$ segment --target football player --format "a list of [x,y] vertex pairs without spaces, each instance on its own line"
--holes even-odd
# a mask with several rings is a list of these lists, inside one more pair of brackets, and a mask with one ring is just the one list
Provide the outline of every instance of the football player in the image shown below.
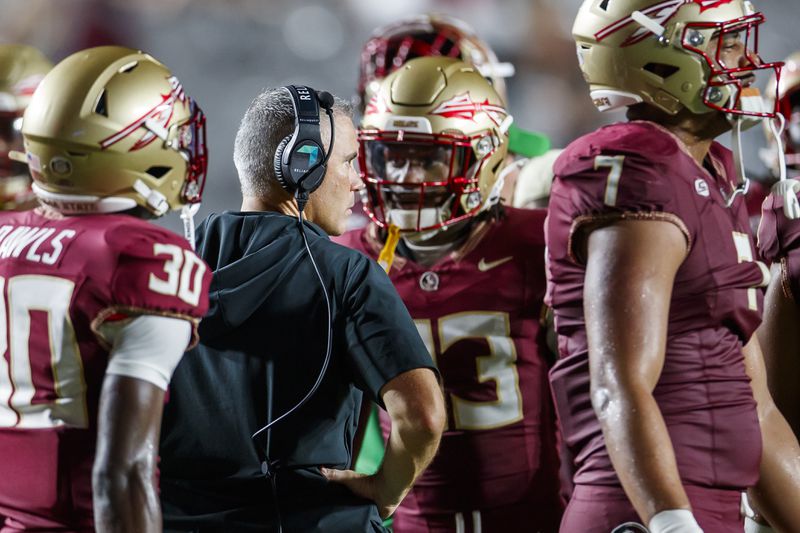
[[[800,335],[797,325],[800,321],[800,310],[797,303],[800,297],[800,215],[795,209],[797,193],[800,189],[797,179],[800,175],[800,53],[794,53],[786,59],[778,85],[776,83],[778,108],[785,122],[782,134],[776,137],[770,132],[767,137],[770,144],[767,160],[776,178],[784,178],[774,186],[772,193],[763,204],[762,221],[759,227],[758,242],[759,249],[764,258],[771,263],[771,281],[765,296],[764,320],[758,331],[758,338],[762,345],[770,390],[777,406],[797,436],[800,432]],[[747,525],[754,531],[759,517],[750,515]]]
[[765,63],[757,56],[757,33],[764,18],[748,0],[584,0],[573,26],[580,64],[596,106],[601,110],[627,108],[629,122],[606,126],[571,143],[556,163],[546,231],[548,250],[548,299],[554,309],[560,356],[550,375],[562,432],[576,462],[575,489],[560,527],[566,532],[605,533],[628,522],[646,524],[652,533],[741,531],[740,491],[750,488],[760,510],[778,527],[793,531],[800,522],[799,445],[768,394],[760,348],[752,334],[760,322],[761,290],[769,278],[766,266],[757,261],[747,218],[739,169],[731,152],[713,140],[733,128],[735,142],[745,127],[776,115],[765,108],[752,83],[757,75],[777,72],[781,63]]
[[495,88],[473,67],[452,58],[423,57],[412,60],[383,80],[367,104],[359,133],[359,164],[367,191],[367,211],[372,222],[367,228],[346,233],[339,241],[377,259],[388,272],[410,312],[441,373],[448,404],[448,424],[438,454],[395,514],[394,530],[398,532],[459,531],[557,531],[562,508],[559,491],[555,428],[547,378],[544,335],[539,323],[545,284],[544,271],[543,210],[518,210],[499,206],[500,176],[508,145],[508,128],[512,120]]
[[34,207],[37,203],[30,186],[30,178],[25,165],[10,158],[9,152],[22,150],[22,116],[34,91],[44,76],[52,67],[52,63],[38,50],[28,45],[2,44],[0,48],[0,210],[22,210]]
[[452,57],[468,63],[489,79],[501,98],[506,101],[507,97],[506,93],[505,78],[512,76],[514,72],[513,64],[500,62],[495,53],[486,42],[479,38],[471,27],[463,21],[447,15],[430,13],[410,16],[393,23],[376,28],[362,48],[359,67],[358,93],[359,109],[363,113],[370,99],[379,89],[382,80],[410,60],[419,57]]
[[[505,79],[512,76],[515,70],[511,63],[500,62],[491,47],[477,35],[473,29],[463,21],[451,16],[433,13],[410,16],[396,22],[375,29],[361,50],[358,87],[358,98],[362,114],[371,96],[380,85],[381,80],[413,58],[420,57],[453,57],[470,64],[489,80],[503,101],[508,102]],[[515,168],[508,169],[501,196],[506,204],[511,205],[513,194],[521,187],[527,189],[538,185],[527,185],[528,181],[538,183],[552,178],[551,166],[542,166],[538,159],[533,159],[529,165],[517,174]],[[550,140],[541,134],[520,129],[512,124],[509,130],[509,152],[525,158],[535,158],[547,152],[549,157]],[[520,159],[517,164],[517,168],[526,163],[527,159]],[[517,184],[517,175],[526,183]],[[508,162],[514,161],[510,155]]]
[[207,309],[208,270],[183,238],[142,220],[199,202],[206,171],[204,115],[167,68],[146,53],[110,45],[81,51],[60,62],[42,81],[23,116],[24,156],[33,178],[33,190],[42,206],[34,210],[0,213],[0,481],[0,518],[4,518],[1,531],[107,531],[160,532],[161,520],[155,484],[158,438],[164,395],[173,370],[188,345],[196,339],[196,325]]
[[[382,80],[410,60],[419,57],[452,57],[470,64],[489,80],[503,102],[507,102],[505,79],[514,74],[513,64],[500,62],[491,47],[479,37],[467,23],[454,17],[436,13],[410,16],[375,29],[361,49],[357,98],[362,116],[370,98],[380,86]],[[516,158],[509,153],[504,163],[506,170],[500,195],[503,202],[516,207],[545,207],[547,198],[535,204],[530,201],[529,191],[541,189],[543,183],[549,192],[549,183],[552,179],[552,162],[543,165],[541,161],[547,159],[553,151],[542,157],[535,157],[549,150],[550,142],[546,136],[517,128],[512,124],[509,129],[508,150],[523,156],[511,167]],[[368,424],[361,423],[354,443],[360,468],[369,473],[379,464],[382,451],[382,437],[376,423],[378,409],[373,406]],[[348,223],[350,229],[364,227],[370,220],[363,210],[364,198],[357,205]],[[370,408],[369,404],[364,404],[361,418],[363,423]],[[524,204],[518,205],[515,197],[518,193]],[[368,444],[360,448],[362,439]]]

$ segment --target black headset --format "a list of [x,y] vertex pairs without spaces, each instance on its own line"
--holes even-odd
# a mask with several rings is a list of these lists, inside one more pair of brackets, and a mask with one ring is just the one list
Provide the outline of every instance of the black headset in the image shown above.
[[[326,166],[333,147],[335,134],[333,112],[334,98],[330,93],[323,91],[316,91],[309,87],[290,85],[284,87],[291,95],[295,116],[295,127],[293,133],[282,140],[276,150],[273,163],[275,175],[278,181],[285,190],[296,197],[301,211],[305,204],[305,200],[300,205],[300,199],[307,200],[308,195],[320,186],[326,173]],[[320,128],[320,107],[326,110],[330,123],[330,142],[327,150],[323,149]]]

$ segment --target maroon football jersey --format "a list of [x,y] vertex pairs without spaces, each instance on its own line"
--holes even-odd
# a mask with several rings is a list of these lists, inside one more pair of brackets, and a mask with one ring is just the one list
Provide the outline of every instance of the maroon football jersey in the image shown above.
[[[416,513],[445,513],[507,505],[527,499],[531,505],[558,511],[560,505],[554,416],[547,381],[546,345],[540,319],[545,288],[543,223],[546,212],[506,208],[504,219],[477,224],[467,242],[461,248],[429,268],[397,256],[389,275],[411,314],[442,375],[448,410],[448,424],[437,456],[412,489]],[[383,243],[375,238],[375,226],[345,234],[339,241],[376,259]]]
[[779,194],[771,193],[764,201],[762,207],[762,216],[758,231],[758,248],[763,258],[770,263],[782,261],[782,287],[785,294],[796,301],[800,301],[800,220],[793,220],[786,217],[783,211],[784,203],[784,197]]
[[682,480],[687,484],[724,488],[744,488],[756,482],[761,450],[761,439],[755,404],[743,361],[742,348],[760,322],[761,289],[768,281],[768,269],[756,261],[745,204],[741,194],[730,200],[736,176],[730,151],[715,143],[711,148],[705,168],[697,164],[677,137],[652,122],[632,122],[606,126],[573,142],[556,162],[546,232],[548,247],[548,302],[554,309],[560,356],[550,375],[564,438],[576,460],[576,483],[610,485],[619,483],[604,446],[603,438],[590,401],[590,381],[582,300],[585,266],[577,250],[571,248],[577,231],[619,219],[662,220],[675,224],[687,238],[688,253],[676,275],[671,300],[664,368],[653,393],[669,430]]
[[0,360],[0,513],[12,530],[73,531],[92,527],[92,501],[91,474],[96,439],[98,403],[110,348],[98,332],[102,323],[140,314],[155,314],[188,319],[195,325],[207,309],[210,271],[180,236],[128,215],[95,215],[64,217],[48,212],[0,213]]

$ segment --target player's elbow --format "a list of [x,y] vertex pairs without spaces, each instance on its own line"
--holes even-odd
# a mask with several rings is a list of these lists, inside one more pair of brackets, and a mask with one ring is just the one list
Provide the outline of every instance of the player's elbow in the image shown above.
[[595,385],[591,386],[591,403],[596,416],[601,421],[608,418],[609,413],[614,407],[614,396],[608,387]]
[[95,462],[92,474],[92,484],[94,504],[96,512],[100,510],[111,516],[118,514],[119,506],[131,505],[131,502],[152,500],[155,496],[154,476],[155,472],[151,461],[143,460],[117,461],[105,461],[101,459]]
[[625,402],[626,392],[621,385],[619,378],[612,370],[606,369],[602,371],[595,370],[591,373],[590,394],[591,403],[596,416],[601,423],[604,421],[619,415]]
[[641,382],[611,373],[595,373],[591,375],[590,394],[591,402],[594,412],[601,424],[605,424],[608,420],[617,420],[629,411],[636,411],[638,406],[644,401],[646,396],[651,396],[651,392]]

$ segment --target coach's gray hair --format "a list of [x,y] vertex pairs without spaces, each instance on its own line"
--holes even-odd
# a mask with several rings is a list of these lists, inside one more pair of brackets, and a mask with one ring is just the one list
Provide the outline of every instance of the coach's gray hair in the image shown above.
[[[241,122],[235,140],[233,160],[237,170],[243,196],[258,197],[269,197],[274,191],[282,189],[274,173],[274,156],[280,142],[294,131],[295,119],[291,96],[285,88],[267,88],[252,101]],[[325,111],[321,109],[320,120],[322,141],[326,151],[330,140],[330,129],[329,120]],[[352,117],[352,105],[341,98],[334,97],[334,114]]]

